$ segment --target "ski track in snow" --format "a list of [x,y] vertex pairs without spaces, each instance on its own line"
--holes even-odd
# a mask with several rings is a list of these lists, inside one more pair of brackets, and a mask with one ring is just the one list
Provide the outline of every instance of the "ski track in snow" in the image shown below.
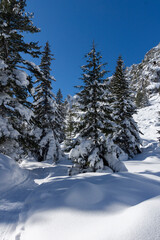
[[26,177],[6,191],[0,191],[0,240],[53,240],[118,240],[160,240],[160,212],[159,208],[160,204],[160,148],[157,141],[158,115],[157,112],[160,105],[159,95],[152,97],[150,106],[139,110],[135,118],[139,125],[140,129],[143,133],[143,153],[138,155],[134,159],[124,162],[129,172],[111,174],[99,173],[87,173],[69,177],[67,174],[71,164],[68,160],[64,159],[56,166],[49,163],[39,163],[31,161],[24,161],[20,164],[23,172],[27,173]]

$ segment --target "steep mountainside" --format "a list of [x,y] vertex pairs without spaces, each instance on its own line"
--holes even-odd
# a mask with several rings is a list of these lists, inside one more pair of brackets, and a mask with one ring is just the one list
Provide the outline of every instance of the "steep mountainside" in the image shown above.
[[152,48],[149,52],[147,52],[142,62],[138,64],[134,64],[130,67],[126,68],[126,73],[132,88],[133,89],[135,93],[136,101],[137,105],[140,107],[147,105],[149,96],[153,93],[157,93],[160,89],[160,42],[156,47]]

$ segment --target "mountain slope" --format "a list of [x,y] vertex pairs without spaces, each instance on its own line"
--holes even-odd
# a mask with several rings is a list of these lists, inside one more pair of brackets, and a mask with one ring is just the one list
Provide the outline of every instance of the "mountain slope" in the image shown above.
[[[130,84],[130,85],[134,91],[134,95],[135,95],[137,101],[145,101],[144,105],[147,105],[148,103],[147,101],[148,99],[152,93],[156,93],[160,91],[160,42],[156,47],[152,48],[149,52],[147,52],[142,62],[138,64],[134,64],[130,67],[126,68],[126,74],[129,80]],[[146,95],[142,97],[141,94]],[[146,99],[141,99],[144,98]]]

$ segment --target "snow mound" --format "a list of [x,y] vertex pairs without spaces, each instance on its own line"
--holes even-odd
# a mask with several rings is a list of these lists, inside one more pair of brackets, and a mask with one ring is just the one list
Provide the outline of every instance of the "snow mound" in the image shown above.
[[[125,212],[118,216],[117,220],[115,223],[117,226],[114,238],[108,238],[111,239],[132,240],[136,239],[137,240],[141,240],[145,239],[146,240],[150,240],[154,239],[155,240],[159,240],[160,238],[160,227],[159,229],[160,223],[160,211],[156,211],[159,209],[160,197],[160,196],[159,196],[143,202],[131,208],[126,210]],[[123,219],[123,220],[119,226],[118,225],[119,220],[120,222],[120,218]],[[112,236],[111,232],[110,235]]]
[[67,205],[75,207],[86,207],[90,206],[99,202],[103,199],[103,193],[99,187],[95,184],[94,184],[87,182],[80,182],[75,184],[65,193],[65,197]]
[[0,192],[1,192],[5,191],[22,182],[26,179],[27,175],[27,172],[19,167],[18,163],[15,162],[12,158],[5,156],[1,154],[0,155]]
[[21,233],[18,235],[16,239],[26,240],[30,239],[39,240],[51,240],[53,235],[55,240],[61,240],[63,239],[68,240],[106,240],[104,239],[111,240],[160,240],[160,211],[157,211],[158,208],[159,210],[160,196],[156,197],[146,201],[125,210],[120,213],[110,215],[98,212],[88,214],[87,212],[75,211],[71,209],[66,209],[62,208],[58,210],[53,210],[42,212],[38,212],[33,215],[27,222]]

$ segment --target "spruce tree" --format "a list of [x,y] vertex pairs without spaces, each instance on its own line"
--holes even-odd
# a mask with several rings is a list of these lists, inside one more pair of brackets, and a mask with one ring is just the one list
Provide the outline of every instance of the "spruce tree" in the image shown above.
[[65,108],[63,100],[63,96],[61,90],[59,89],[56,95],[57,111],[58,109],[57,113],[58,111],[59,121],[60,123],[59,128],[57,128],[59,131],[59,141],[60,143],[64,141],[65,137],[65,122],[64,124],[65,118]]
[[24,39],[23,33],[36,33],[40,31],[37,27],[33,25],[32,18],[33,18],[33,14],[27,13],[25,11],[26,4],[26,0],[1,0],[0,5],[0,59],[4,60],[5,63],[11,68],[15,67],[18,64],[22,64],[24,59],[23,58],[21,54],[22,53],[26,53],[32,56],[33,57],[38,57],[40,53],[38,44],[36,42],[32,42],[26,43]]
[[76,120],[78,124],[76,128],[76,132],[78,136],[77,145],[70,151],[70,156],[73,160],[75,164],[70,173],[71,174],[78,172],[92,171],[96,171],[100,169],[104,169],[104,166],[112,165],[113,169],[115,169],[111,162],[106,158],[109,151],[115,151],[114,147],[110,139],[110,135],[112,132],[113,125],[111,119],[110,112],[111,110],[107,101],[107,93],[106,84],[104,84],[106,72],[104,68],[106,64],[101,62],[102,57],[99,52],[96,51],[94,43],[93,44],[91,51],[85,56],[87,60],[87,64],[81,67],[83,72],[81,79],[84,83],[80,86],[76,86],[81,90],[77,95],[78,97],[79,113],[79,119]]
[[75,130],[76,124],[75,120],[77,116],[76,107],[73,97],[72,97],[69,95],[67,95],[67,97],[64,104],[65,104],[66,113],[65,120],[65,151],[70,151],[72,147],[74,141],[73,140],[75,136]]
[[37,73],[37,79],[35,83],[36,84],[35,91],[33,106],[34,106],[34,121],[36,128],[33,130],[37,138],[36,140],[37,144],[37,157],[39,161],[47,160],[51,160],[55,162],[60,158],[60,148],[58,140],[59,138],[59,131],[58,129],[60,125],[59,119],[59,115],[56,102],[55,97],[52,91],[52,82],[54,79],[50,74],[51,68],[50,68],[53,57],[51,53],[50,46],[48,42],[47,42],[43,51],[41,60],[40,69],[41,73],[38,75]]
[[111,104],[113,111],[113,116],[115,124],[116,124],[114,130],[114,141],[123,151],[127,153],[129,157],[133,157],[136,154],[141,152],[140,147],[141,141],[139,135],[139,131],[136,123],[133,118],[133,114],[136,113],[136,109],[132,101],[131,95],[132,97],[132,95],[128,85],[128,82],[125,76],[125,71],[123,61],[121,55],[118,59],[116,69],[110,84],[110,88],[112,95],[112,104]]
[[59,89],[56,95],[56,100],[57,104],[61,105],[63,102],[63,96],[61,90],[62,89]]
[[147,91],[147,86],[146,86],[144,81],[142,81],[142,84],[140,88],[138,89],[135,99],[136,106],[139,108],[145,107],[149,105],[149,103]]
[[82,71],[83,71],[81,79],[84,85],[80,86],[75,86],[81,90],[78,94],[77,92],[79,108],[84,114],[81,119],[77,128],[77,133],[80,133],[81,137],[87,137],[92,139],[95,145],[98,143],[99,134],[106,131],[106,122],[108,118],[105,120],[107,110],[106,105],[105,93],[106,87],[104,84],[104,80],[106,80],[105,76],[107,72],[104,68],[107,63],[101,63],[101,59],[102,57],[99,52],[96,51],[94,43],[93,42],[93,46],[90,52],[85,56],[87,59],[87,64],[81,67]]
[[29,43],[26,43],[22,34],[26,32],[33,33],[39,32],[39,29],[33,25],[32,20],[32,14],[25,13],[26,1],[10,0],[1,0],[0,5],[0,64],[1,68],[0,77],[0,114],[1,122],[3,122],[0,127],[0,151],[6,154],[10,155],[16,152],[15,149],[18,149],[16,154],[14,154],[16,159],[23,152],[24,134],[23,130],[29,121],[29,117],[31,114],[30,108],[31,108],[30,104],[27,100],[30,88],[32,84],[31,79],[25,72],[18,69],[24,63],[24,59],[20,53],[25,53],[29,54],[33,57],[38,57],[39,53],[39,48],[37,44],[33,42]]

